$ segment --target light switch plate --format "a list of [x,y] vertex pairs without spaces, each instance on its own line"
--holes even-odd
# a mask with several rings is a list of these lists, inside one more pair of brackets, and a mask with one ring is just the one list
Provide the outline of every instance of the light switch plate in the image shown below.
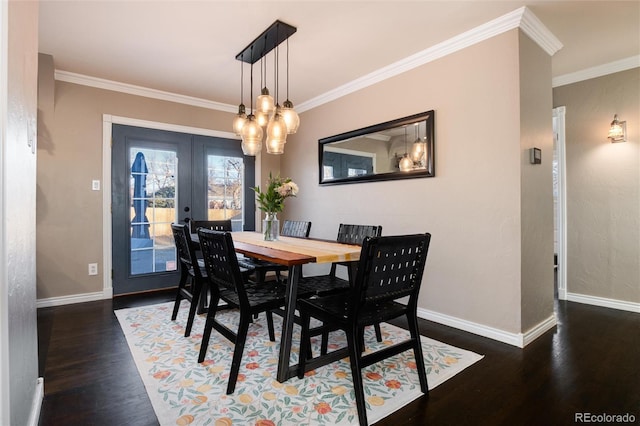
[[97,191],[101,190],[100,189],[100,180],[92,180],[92,190]]

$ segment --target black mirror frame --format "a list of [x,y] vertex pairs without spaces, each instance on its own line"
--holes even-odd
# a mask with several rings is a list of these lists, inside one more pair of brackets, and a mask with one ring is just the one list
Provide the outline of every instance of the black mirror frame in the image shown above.
[[[392,180],[405,179],[435,177],[435,111],[431,110],[424,112],[351,131],[328,137],[319,140],[318,162],[319,166],[319,185],[330,185]],[[323,181],[323,160],[324,146],[329,143],[336,142],[386,130],[397,127],[406,126],[420,121],[426,121],[427,137],[427,159],[425,169],[421,169],[408,171],[400,171],[344,178],[334,179]]]

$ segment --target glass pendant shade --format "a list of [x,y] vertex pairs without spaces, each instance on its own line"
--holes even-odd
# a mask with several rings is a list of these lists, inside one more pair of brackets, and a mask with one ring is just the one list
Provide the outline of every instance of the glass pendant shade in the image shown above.
[[284,103],[281,110],[281,114],[286,124],[288,134],[294,134],[297,132],[300,122],[299,117],[297,113],[293,108],[293,104],[287,99]]
[[242,127],[243,127],[247,119],[245,106],[244,104],[240,104],[238,113],[235,117],[233,121],[233,130],[236,135],[240,136],[241,134]]
[[401,171],[409,171],[413,168],[413,163],[411,159],[409,158],[408,154],[405,154],[399,163],[399,167]]
[[275,109],[275,104],[274,97],[270,96],[268,88],[264,87],[262,90],[261,95],[257,97],[256,104],[256,109],[258,113],[261,113],[267,115],[267,121]]
[[265,144],[267,148],[267,153],[274,154],[282,154],[284,151],[284,144],[286,143],[287,129],[286,124],[281,114],[276,109],[276,112],[269,122],[267,128],[267,134]]
[[256,110],[255,113],[256,120],[257,124],[261,127],[265,127],[268,124],[269,120],[269,114],[264,113]]
[[262,146],[262,142],[263,130],[257,123],[253,114],[247,118],[247,120],[241,131],[242,143],[242,150],[245,155],[254,156],[261,152]]
[[416,139],[413,144],[412,149],[411,157],[414,162],[418,162],[422,160],[426,150],[426,143],[420,140],[421,139]]

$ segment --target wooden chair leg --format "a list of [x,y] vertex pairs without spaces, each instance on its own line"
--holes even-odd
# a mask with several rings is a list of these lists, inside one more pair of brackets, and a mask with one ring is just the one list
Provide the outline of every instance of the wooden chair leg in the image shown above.
[[274,342],[275,340],[275,335],[273,319],[273,315],[271,311],[266,311],[265,314],[266,314],[268,329],[269,337],[270,341]]
[[376,337],[377,342],[382,342],[382,334],[381,332],[380,323],[375,323],[374,326]]
[[301,328],[300,349],[297,375],[299,379],[304,379],[306,361],[309,357],[310,353],[310,334],[309,330],[310,324],[310,318],[309,314],[305,312],[301,312]]
[[[212,296],[211,303],[212,305],[209,310],[208,311],[204,328],[202,340],[198,358],[198,364],[204,361],[206,354],[210,337],[215,319],[216,308],[217,304],[218,299]],[[213,305],[215,301],[216,305]]]
[[322,332],[321,349],[321,355],[326,355],[328,351],[328,345],[329,335],[329,331],[324,331]]
[[201,298],[202,287],[202,283],[198,280],[194,280],[192,287],[192,298],[188,316],[184,337],[189,337],[193,324],[197,308],[198,308],[199,301]]
[[346,329],[349,354],[349,357],[356,400],[356,404],[359,422],[359,426],[367,426],[366,404],[363,387],[363,382],[361,372],[360,361],[361,353],[364,348],[360,343],[362,334],[362,328],[358,329],[355,325],[347,330]]
[[422,350],[417,320],[417,317],[408,315],[408,325],[411,337],[414,341],[414,355],[418,373],[421,390],[428,398],[428,388],[427,375]]
[[240,368],[245,344],[248,332],[248,328],[250,323],[250,314],[245,316],[241,314],[239,327],[237,333],[234,352],[232,362],[229,378],[226,394],[228,395],[234,392]]
[[175,301],[171,319],[174,322],[177,317],[178,312],[180,305],[180,303],[183,298],[182,292],[185,287],[187,278],[187,273],[185,268],[181,268],[181,275],[178,287],[178,289]]
[[207,312],[208,309],[207,298],[209,286],[205,281],[202,285],[201,293],[200,298],[198,304],[197,314],[199,315]]

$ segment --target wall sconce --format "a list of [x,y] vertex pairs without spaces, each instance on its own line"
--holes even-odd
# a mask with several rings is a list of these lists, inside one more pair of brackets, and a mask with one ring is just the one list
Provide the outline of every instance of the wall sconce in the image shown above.
[[626,127],[626,121],[619,121],[616,113],[613,118],[615,119],[611,122],[611,126],[609,131],[608,136],[612,143],[619,142],[627,142]]

